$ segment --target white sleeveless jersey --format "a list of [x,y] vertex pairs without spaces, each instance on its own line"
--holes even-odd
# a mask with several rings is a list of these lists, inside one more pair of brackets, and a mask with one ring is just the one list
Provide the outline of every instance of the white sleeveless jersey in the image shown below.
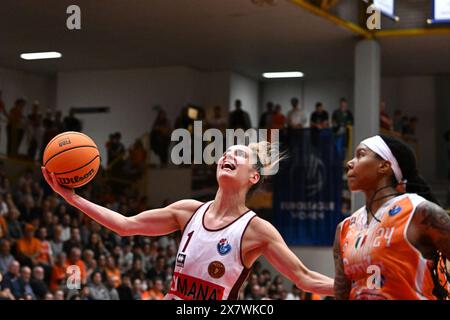
[[198,208],[187,223],[183,232],[178,251],[170,290],[164,299],[189,300],[236,300],[240,289],[250,270],[243,265],[241,251],[241,244],[244,233],[251,220],[257,215],[250,210],[226,226],[215,230],[207,229],[204,224],[204,217],[213,201],[211,201]]

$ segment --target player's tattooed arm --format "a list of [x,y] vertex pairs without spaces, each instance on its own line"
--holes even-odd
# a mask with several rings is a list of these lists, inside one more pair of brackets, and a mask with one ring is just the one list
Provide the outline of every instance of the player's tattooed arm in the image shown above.
[[335,267],[335,277],[334,288],[335,298],[339,300],[345,300],[349,299],[349,296],[351,287],[351,283],[344,273],[344,269],[341,251],[340,246],[340,238],[342,222],[338,226],[336,232],[333,251]]
[[421,237],[426,244],[442,252],[445,256],[450,257],[450,216],[446,211],[437,205],[426,200],[417,206],[414,219],[416,228],[419,230]]

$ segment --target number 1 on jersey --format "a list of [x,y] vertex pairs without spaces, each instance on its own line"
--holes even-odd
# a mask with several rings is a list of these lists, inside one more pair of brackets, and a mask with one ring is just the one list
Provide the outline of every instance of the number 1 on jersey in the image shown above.
[[185,245],[184,246],[182,252],[185,252],[194,232],[195,231],[191,231],[188,235],[187,234],[188,238]]

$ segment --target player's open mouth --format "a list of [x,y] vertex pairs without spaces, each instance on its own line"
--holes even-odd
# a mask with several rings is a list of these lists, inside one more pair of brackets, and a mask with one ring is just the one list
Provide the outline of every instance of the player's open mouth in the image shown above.
[[221,169],[229,171],[231,171],[235,170],[236,166],[230,162],[227,161],[222,164]]

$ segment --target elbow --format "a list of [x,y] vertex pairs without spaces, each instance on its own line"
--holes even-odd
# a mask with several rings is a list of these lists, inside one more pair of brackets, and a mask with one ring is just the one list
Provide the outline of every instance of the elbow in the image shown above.
[[311,287],[313,286],[312,276],[311,275],[311,271],[308,269],[303,267],[298,270],[298,272],[296,272],[296,276],[295,283],[298,288],[304,291],[311,291]]
[[124,227],[121,227],[115,230],[114,231],[121,237],[125,237],[134,235],[128,228]]

